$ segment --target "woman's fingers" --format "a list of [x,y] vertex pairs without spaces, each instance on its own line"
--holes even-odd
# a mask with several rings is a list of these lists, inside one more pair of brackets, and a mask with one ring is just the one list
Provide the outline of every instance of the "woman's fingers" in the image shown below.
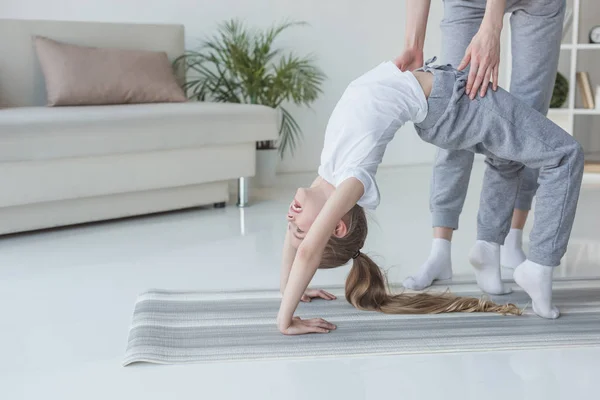
[[466,91],[465,91],[467,95],[471,95],[475,81],[476,81],[477,74],[479,66],[477,62],[478,61],[473,61],[470,68],[467,81]]
[[465,55],[457,68],[457,70],[462,70],[468,66],[471,60],[471,51],[470,46],[469,46],[466,51]]
[[394,61],[395,65],[403,72],[409,69],[410,63],[411,65],[411,60],[409,56],[405,53],[400,56]]
[[498,69],[499,71],[499,67],[497,64],[493,69],[492,78],[493,86],[493,90],[496,91],[497,91],[498,87],[499,76]]
[[490,66],[485,73],[482,83],[481,89],[480,92],[480,97],[484,97],[487,91],[492,73],[493,67]]
[[[475,77],[473,84],[470,89],[469,91],[469,95],[471,99],[475,98],[480,88],[485,76],[488,66],[488,65],[482,63],[482,64],[478,66],[478,70]],[[469,74],[469,79],[471,79],[471,77]]]

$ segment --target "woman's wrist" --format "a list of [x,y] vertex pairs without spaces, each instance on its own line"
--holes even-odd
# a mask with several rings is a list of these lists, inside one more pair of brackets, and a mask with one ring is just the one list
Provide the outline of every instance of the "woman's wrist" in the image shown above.
[[410,50],[422,52],[424,47],[424,43],[426,32],[426,28],[428,19],[431,0],[406,0],[406,23],[404,39],[404,51]]
[[404,46],[404,51],[408,51],[409,50],[418,52],[422,52],[424,47],[424,40],[420,40],[416,38],[406,40]]
[[486,31],[499,35],[500,35],[501,32],[503,27],[503,23],[502,18],[498,20],[491,17],[490,18],[486,20],[485,17],[482,23],[480,29]]
[[505,10],[506,4],[506,0],[488,0],[483,20],[482,21],[481,28],[493,31],[499,34],[503,27],[503,21]]

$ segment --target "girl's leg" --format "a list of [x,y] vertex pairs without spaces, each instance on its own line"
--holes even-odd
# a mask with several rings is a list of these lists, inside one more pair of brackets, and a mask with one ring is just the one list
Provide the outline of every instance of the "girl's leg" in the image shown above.
[[[405,287],[415,290],[421,290],[431,285],[434,280],[441,279],[448,279],[452,278],[451,243],[452,231],[458,228],[458,222],[466,196],[474,157],[472,152],[464,150],[450,150],[438,149],[434,163],[430,193],[430,208],[432,215],[432,223],[434,230],[434,238],[429,257],[421,266],[417,274],[406,279],[403,283]],[[471,40],[478,30],[485,12],[485,0],[470,1],[466,0],[444,1],[444,17],[440,25],[442,33],[442,51],[440,62],[444,64],[450,64],[456,67],[460,62]]]
[[[447,125],[448,134],[444,139],[453,146],[459,146],[476,141],[478,149],[498,160],[510,160],[540,171],[539,175],[534,225],[530,237],[530,250],[528,259],[515,270],[515,280],[532,298],[534,311],[542,317],[557,318],[558,310],[553,307],[551,301],[552,269],[559,265],[566,250],[571,231],[576,209],[583,172],[583,150],[575,139],[542,115],[500,88],[497,92],[490,92],[483,98],[471,102],[464,96],[455,104],[453,126]],[[497,184],[490,187],[489,200],[502,197],[508,190],[506,185]],[[483,219],[479,239],[490,241],[496,239],[488,235],[485,225],[496,219],[490,216]],[[499,212],[492,203],[486,202],[480,216]],[[472,128],[458,129],[466,120]],[[505,216],[497,221],[505,224],[502,229],[506,230]],[[510,168],[508,162],[502,169]],[[501,242],[503,238],[498,236],[497,241]]]
[[[555,0],[551,2],[541,2],[519,1],[513,3],[508,10],[511,14],[510,21],[511,32],[512,70],[510,93],[544,115],[547,113],[551,98],[555,80],[560,50],[560,46],[565,8],[565,0]],[[506,239],[501,253],[502,265],[507,267],[514,268],[526,259],[522,247],[522,233],[537,187],[538,169],[525,168],[515,203],[511,230]],[[543,47],[544,51],[537,51]]]
[[[534,225],[530,238],[530,253],[528,259],[515,270],[515,280],[532,298],[534,311],[544,318],[555,318],[559,314],[551,303],[552,268],[559,265],[567,246],[575,214],[583,172],[583,151],[580,144],[571,136],[547,118],[501,88],[496,91],[488,90],[487,95],[471,100],[464,93],[467,77],[464,73],[437,69],[432,93],[428,99],[429,111],[425,120],[415,125],[418,134],[425,141],[445,149],[461,149],[484,154],[498,162],[505,160],[502,164],[502,173],[512,166],[511,161],[535,169],[540,169]],[[499,172],[494,175],[507,185],[490,185],[489,199],[502,199],[506,191],[512,197],[516,180],[509,172],[508,179]],[[494,224],[491,216],[482,219],[480,238],[487,242],[495,237],[488,237],[486,224]],[[497,241],[503,241],[501,235],[506,226],[500,226]],[[492,208],[490,214],[494,214],[493,203],[483,202],[483,206]],[[512,204],[508,203],[503,212],[508,213]],[[507,217],[500,215],[499,222],[506,221]],[[487,211],[482,210],[480,215],[487,215]]]

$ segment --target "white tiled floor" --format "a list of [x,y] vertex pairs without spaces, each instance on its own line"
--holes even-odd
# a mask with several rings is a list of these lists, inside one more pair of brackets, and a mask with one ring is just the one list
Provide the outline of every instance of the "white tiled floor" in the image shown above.
[[[203,209],[2,238],[0,246],[0,399],[156,399],[160,398],[273,399],[328,398],[359,399],[394,395],[406,398],[484,399],[501,398],[554,399],[577,398],[597,392],[596,378],[600,372],[600,348],[587,348],[500,352],[231,363],[177,366],[120,366],[136,294],[150,287],[204,290],[256,288],[277,288],[279,265],[285,213],[296,185],[310,182],[313,176],[286,176],[277,190],[263,190],[250,208]],[[416,270],[428,252],[430,235],[427,197],[429,166],[382,170],[379,175],[383,202],[372,220],[367,250],[389,271],[389,279],[396,282]],[[584,186],[569,251],[557,277],[600,277],[600,184]],[[460,229],[455,236],[453,258],[456,279],[472,280],[466,255],[475,237],[475,219],[483,168],[476,166]],[[342,284],[347,268],[317,272],[316,285]]]

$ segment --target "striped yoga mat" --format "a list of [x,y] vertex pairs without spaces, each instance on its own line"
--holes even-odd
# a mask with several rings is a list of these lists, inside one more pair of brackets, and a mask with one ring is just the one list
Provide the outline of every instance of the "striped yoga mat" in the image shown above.
[[[123,365],[128,365],[136,362],[173,363],[360,355],[425,353],[516,349],[600,345],[600,280],[555,282],[554,298],[562,313],[558,320],[544,320],[527,311],[522,317],[490,314],[452,314],[415,316],[391,315],[356,310],[339,296],[337,301],[315,301],[300,304],[297,314],[303,318],[321,317],[337,325],[338,329],[328,334],[289,336],[279,334],[275,322],[280,300],[277,292],[260,292],[206,293],[151,290],[140,295],[136,303]],[[511,302],[526,307],[529,300],[525,293],[515,290],[514,294],[492,298],[499,303]],[[452,292],[461,295],[480,296],[473,284],[455,284],[450,286]],[[336,295],[343,291],[333,290]]]

